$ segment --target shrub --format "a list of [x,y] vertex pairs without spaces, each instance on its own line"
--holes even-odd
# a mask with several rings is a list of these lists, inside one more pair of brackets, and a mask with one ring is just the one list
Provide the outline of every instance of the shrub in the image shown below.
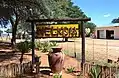
[[23,41],[25,42],[21,42],[16,45],[16,47],[22,54],[20,59],[20,63],[22,63],[23,59],[23,57],[24,53],[28,53],[31,49],[31,42],[27,41]]
[[57,74],[52,77],[54,78],[62,78],[62,75]]
[[67,72],[70,73],[74,72],[75,68],[76,67],[72,67],[72,66],[68,68],[67,67]]
[[35,48],[39,49],[40,45],[41,47],[41,42],[39,41],[35,41]]
[[39,48],[38,49],[42,51],[40,52],[50,52],[52,47],[54,47],[58,46],[56,42],[50,42],[46,41],[42,42],[38,41],[40,42],[36,42],[35,44],[35,48]]
[[97,65],[95,66],[90,69],[90,73],[89,74],[91,78],[100,78],[101,70],[101,68]]

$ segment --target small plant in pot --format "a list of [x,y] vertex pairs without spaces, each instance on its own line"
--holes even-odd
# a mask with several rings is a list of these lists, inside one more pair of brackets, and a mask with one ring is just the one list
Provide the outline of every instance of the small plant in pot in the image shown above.
[[26,53],[30,52],[31,48],[31,42],[27,41],[23,41],[25,42],[21,42],[16,45],[17,49],[21,52],[20,63],[21,64],[23,60],[23,55]]
[[50,42],[46,41],[42,42],[38,41],[35,43],[35,47],[42,52],[45,52],[43,53],[47,52],[51,52],[52,47],[58,46],[56,42]]
[[39,50],[41,46],[41,42],[39,41],[35,41],[35,50]]

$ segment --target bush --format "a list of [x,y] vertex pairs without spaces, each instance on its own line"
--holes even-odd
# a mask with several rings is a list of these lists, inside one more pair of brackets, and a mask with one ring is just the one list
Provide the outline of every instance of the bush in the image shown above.
[[50,52],[52,47],[54,47],[58,46],[56,42],[50,42],[46,41],[42,42],[39,41],[35,43],[35,48],[39,48],[38,49],[42,51],[40,52]]
[[52,77],[54,78],[62,78],[62,75],[57,74]]
[[91,78],[100,78],[101,70],[101,68],[97,65],[95,66],[90,69],[90,73],[89,74]]
[[75,68],[76,67],[69,67],[68,69],[67,67],[67,72],[70,73],[74,72]]
[[39,49],[41,45],[40,43],[42,43],[40,41],[36,41],[35,44],[35,48]]
[[31,49],[31,42],[27,41],[23,41],[25,42],[21,42],[16,45],[17,49],[21,52],[26,53],[30,51]]
[[28,53],[31,49],[31,42],[27,41],[23,41],[25,42],[21,42],[16,45],[16,47],[22,54],[21,53],[20,63],[22,63],[23,59],[23,57],[24,53]]

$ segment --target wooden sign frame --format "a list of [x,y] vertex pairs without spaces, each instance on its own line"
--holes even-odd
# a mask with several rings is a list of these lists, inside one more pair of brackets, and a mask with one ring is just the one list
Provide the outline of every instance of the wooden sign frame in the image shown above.
[[36,23],[47,22],[75,22],[79,23],[80,21],[80,23],[81,29],[80,27],[81,31],[82,43],[82,55],[81,68],[82,72],[83,70],[83,66],[85,62],[85,27],[84,22],[90,21],[92,19],[90,18],[70,18],[56,19],[39,19],[27,18],[29,19],[25,21],[28,22],[32,23],[31,24],[32,30],[32,63],[34,63],[35,55],[35,50],[34,52],[35,48],[35,27]]
[[48,24],[50,25],[46,24],[42,24],[44,25],[41,24],[40,25],[36,25],[36,38],[79,38],[80,36],[80,24]]

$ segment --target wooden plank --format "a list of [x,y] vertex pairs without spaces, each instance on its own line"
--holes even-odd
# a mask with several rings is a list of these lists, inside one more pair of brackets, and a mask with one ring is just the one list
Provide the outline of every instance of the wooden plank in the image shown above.
[[61,22],[66,21],[64,22],[73,21],[90,21],[92,19],[90,18],[68,18],[56,19],[31,19],[29,18],[25,21],[28,22]]
[[85,26],[83,24],[83,20],[81,23],[81,31],[82,43],[82,57],[81,66],[81,70],[83,70],[83,65],[85,62]]

